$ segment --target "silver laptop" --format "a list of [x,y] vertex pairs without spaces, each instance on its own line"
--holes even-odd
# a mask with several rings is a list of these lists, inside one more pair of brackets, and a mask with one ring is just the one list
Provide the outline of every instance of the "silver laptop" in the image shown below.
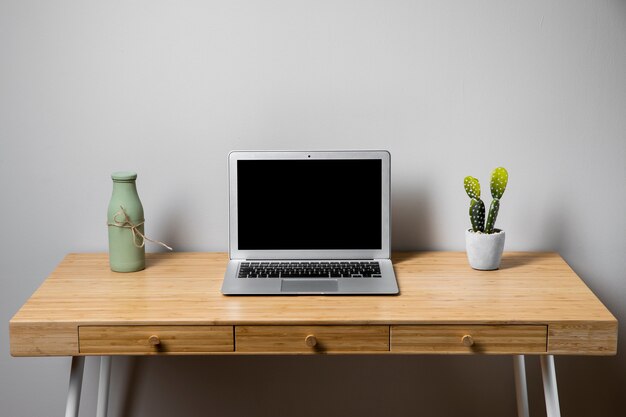
[[229,261],[221,292],[227,295],[388,294],[395,294],[399,292],[390,256],[390,153],[385,151],[237,151],[229,154]]

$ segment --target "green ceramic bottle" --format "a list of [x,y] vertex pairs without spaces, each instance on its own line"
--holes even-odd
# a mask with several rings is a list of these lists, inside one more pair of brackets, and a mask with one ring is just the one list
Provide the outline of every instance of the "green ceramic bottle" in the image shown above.
[[108,210],[109,261],[111,270],[118,272],[133,272],[145,269],[145,249],[143,238],[137,233],[133,233],[132,226],[140,225],[135,229],[143,235],[144,231],[144,211],[136,189],[136,182],[137,174],[133,172],[116,172],[111,175],[113,182],[113,190]]

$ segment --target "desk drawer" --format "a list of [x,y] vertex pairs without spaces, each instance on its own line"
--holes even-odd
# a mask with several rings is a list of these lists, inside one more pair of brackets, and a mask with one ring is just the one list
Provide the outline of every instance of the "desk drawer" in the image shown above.
[[389,326],[235,326],[236,351],[241,352],[268,353],[322,353],[345,352],[376,352],[389,351]]
[[79,326],[79,353],[84,354],[186,354],[217,352],[233,352],[233,326],[199,326],[191,325],[189,326]]
[[508,354],[537,353],[546,352],[547,340],[547,326],[537,325],[399,325],[391,327],[391,352],[420,353],[453,353]]

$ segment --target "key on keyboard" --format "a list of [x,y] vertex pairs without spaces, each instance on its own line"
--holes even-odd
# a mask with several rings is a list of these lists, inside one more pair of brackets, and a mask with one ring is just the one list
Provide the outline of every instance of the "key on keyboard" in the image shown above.
[[238,278],[381,278],[380,264],[375,261],[353,261],[349,262],[329,261],[293,262],[262,261],[258,262],[242,262],[239,269]]

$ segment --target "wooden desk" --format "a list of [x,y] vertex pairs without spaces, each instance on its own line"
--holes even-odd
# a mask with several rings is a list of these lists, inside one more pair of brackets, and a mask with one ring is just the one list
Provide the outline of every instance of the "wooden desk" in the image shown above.
[[[74,356],[67,415],[77,412],[83,356],[90,355],[102,356],[101,393],[97,415],[106,414],[110,355],[306,354],[478,354],[541,355],[549,417],[559,415],[552,355],[614,355],[617,347],[617,321],[559,255],[554,253],[506,253],[499,271],[476,271],[469,268],[464,252],[395,253],[394,264],[401,292],[399,296],[224,296],[219,292],[228,257],[226,253],[177,253],[148,255],[146,270],[130,274],[110,272],[106,254],[69,254],[10,321],[11,353],[15,356]],[[523,373],[523,356],[516,356],[515,365],[519,415],[527,415],[525,377]]]

